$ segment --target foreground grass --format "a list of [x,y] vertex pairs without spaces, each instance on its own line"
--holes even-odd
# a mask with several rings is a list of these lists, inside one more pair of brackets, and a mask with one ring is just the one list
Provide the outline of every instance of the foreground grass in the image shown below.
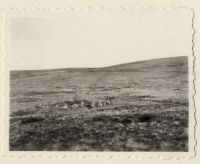
[[[187,143],[188,139],[187,126],[188,119],[187,104],[183,104],[178,102],[168,101],[160,101],[155,103],[151,103],[146,105],[124,105],[115,107],[111,105],[108,107],[92,109],[84,109],[68,110],[60,108],[55,108],[53,104],[44,109],[43,107],[35,109],[18,112],[13,113],[11,121],[10,150],[29,150],[33,151],[54,150],[65,151],[63,150],[88,151],[96,150],[94,151],[187,151],[188,147]],[[33,115],[33,111],[38,114],[37,115]]]

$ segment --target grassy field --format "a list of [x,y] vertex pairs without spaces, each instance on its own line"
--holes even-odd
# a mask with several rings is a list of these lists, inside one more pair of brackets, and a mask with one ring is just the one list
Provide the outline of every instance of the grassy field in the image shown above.
[[[18,71],[11,71],[10,78],[10,83],[11,87],[10,94],[10,150],[17,151],[103,151],[188,151],[188,57],[175,57],[171,58],[158,59],[132,63],[123,64],[109,67],[99,68],[75,68],[48,70]],[[93,106],[91,102],[95,102]]]

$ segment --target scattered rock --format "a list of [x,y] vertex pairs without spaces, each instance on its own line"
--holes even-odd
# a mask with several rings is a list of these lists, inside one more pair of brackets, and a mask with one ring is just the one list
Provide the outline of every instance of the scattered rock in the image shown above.
[[85,107],[85,105],[84,101],[81,101],[80,106],[81,107]]
[[148,150],[149,146],[143,143],[140,143],[133,140],[135,139],[131,138],[128,138],[126,142],[126,145],[125,146],[133,150]]
[[102,107],[103,105],[102,101],[101,100],[97,100],[96,105],[98,107]]
[[106,105],[110,105],[110,101],[107,100],[106,103]]
[[179,125],[179,121],[174,121],[173,124],[177,126]]
[[125,126],[121,123],[118,123],[117,126],[118,128],[123,127]]
[[91,101],[91,107],[94,108],[95,106],[95,101]]
[[74,109],[78,108],[79,105],[78,104],[74,104],[70,107],[72,107],[72,109]]
[[63,107],[63,109],[68,109],[68,105],[66,103]]

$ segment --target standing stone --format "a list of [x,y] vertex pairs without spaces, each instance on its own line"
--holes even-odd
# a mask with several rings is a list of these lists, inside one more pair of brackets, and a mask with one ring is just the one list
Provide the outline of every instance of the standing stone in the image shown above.
[[85,105],[84,101],[81,101],[80,105],[81,107],[85,107]]

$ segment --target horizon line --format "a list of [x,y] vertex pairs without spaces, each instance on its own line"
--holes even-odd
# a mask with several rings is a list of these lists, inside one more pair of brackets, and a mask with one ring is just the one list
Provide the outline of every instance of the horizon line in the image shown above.
[[47,71],[56,70],[71,69],[103,69],[110,68],[112,67],[125,65],[130,64],[134,64],[138,63],[143,62],[154,60],[167,59],[172,58],[176,58],[187,57],[189,56],[173,56],[175,57],[170,57],[156,58],[144,60],[140,60],[131,62],[122,63],[105,66],[95,67],[71,67],[55,68],[51,68],[47,69],[49,68],[39,69],[22,69],[10,70],[10,72],[19,71]]

